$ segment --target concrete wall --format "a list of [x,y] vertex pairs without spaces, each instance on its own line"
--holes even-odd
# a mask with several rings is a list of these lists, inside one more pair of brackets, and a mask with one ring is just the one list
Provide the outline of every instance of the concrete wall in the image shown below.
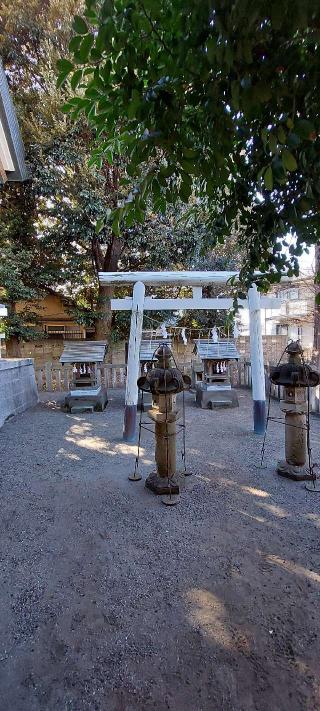
[[0,359],[0,428],[7,418],[11,415],[19,413],[38,403],[38,396],[33,363],[32,359],[24,358],[26,359]]

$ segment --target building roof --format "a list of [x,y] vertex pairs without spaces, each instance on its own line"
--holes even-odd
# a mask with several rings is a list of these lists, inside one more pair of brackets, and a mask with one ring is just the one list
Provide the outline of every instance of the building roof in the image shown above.
[[103,362],[107,348],[107,341],[89,341],[84,339],[79,341],[64,341],[64,349],[60,359],[60,363],[83,363],[87,362],[94,363],[99,363]]
[[0,170],[0,183],[7,180],[12,181],[23,181],[28,178],[28,174],[25,162],[24,150],[14,106],[11,98],[5,73],[0,59]]
[[141,341],[140,354],[140,361],[151,361],[156,359],[154,355],[159,346],[165,344],[171,347],[171,339],[162,339],[148,340],[144,339]]
[[211,339],[196,339],[194,351],[202,360],[215,360],[240,359],[240,355],[236,347],[235,341],[232,339],[221,339],[215,342]]

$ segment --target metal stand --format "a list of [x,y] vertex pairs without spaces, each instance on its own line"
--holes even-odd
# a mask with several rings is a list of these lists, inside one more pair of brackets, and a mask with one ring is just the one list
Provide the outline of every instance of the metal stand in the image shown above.
[[179,503],[180,498],[179,495],[163,495],[161,499],[162,503],[167,506],[173,506]]
[[320,493],[320,481],[317,479],[311,479],[313,480],[305,484],[305,489],[312,493]]

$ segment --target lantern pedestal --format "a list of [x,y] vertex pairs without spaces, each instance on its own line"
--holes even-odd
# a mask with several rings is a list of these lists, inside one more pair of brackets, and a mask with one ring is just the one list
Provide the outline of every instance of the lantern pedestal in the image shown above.
[[313,478],[309,471],[307,467],[300,466],[296,466],[287,462],[287,461],[283,460],[278,462],[277,467],[277,473],[281,476],[297,481],[312,480]]
[[305,388],[299,387],[294,389],[290,388],[285,388],[285,397],[280,406],[285,415],[285,452],[286,460],[279,461],[277,467],[278,474],[296,481],[300,481],[312,479],[312,476],[306,464],[307,456],[307,431],[306,416],[307,408]]
[[169,494],[179,494],[179,484],[175,478],[176,470],[176,422],[179,416],[179,411],[173,408],[175,397],[172,395],[164,395],[162,394],[158,396],[158,407],[154,407],[148,412],[148,416],[155,422],[155,456],[157,471],[150,474],[146,480],[146,487],[151,489],[155,493],[160,495]]
[[191,380],[187,375],[182,374],[179,369],[170,365],[172,355],[169,347],[165,344],[159,347],[155,354],[157,365],[146,374],[138,379],[138,387],[144,392],[152,394],[153,402],[152,407],[147,414],[155,424],[155,449],[156,471],[151,472],[144,485],[158,495],[167,496],[168,494],[172,505],[171,495],[178,495],[180,490],[178,479],[176,475],[176,439],[177,429],[176,422],[180,415],[180,411],[176,407],[176,394],[190,388]]
[[270,378],[273,383],[279,386],[283,386],[284,394],[280,407],[285,416],[285,461],[278,462],[277,471],[279,475],[298,481],[313,479],[312,470],[307,464],[307,430],[309,426],[307,422],[307,414],[308,408],[306,394],[306,387],[314,387],[319,384],[319,374],[303,361],[303,350],[299,341],[288,344],[286,351],[288,358],[288,363],[279,364],[271,370]]

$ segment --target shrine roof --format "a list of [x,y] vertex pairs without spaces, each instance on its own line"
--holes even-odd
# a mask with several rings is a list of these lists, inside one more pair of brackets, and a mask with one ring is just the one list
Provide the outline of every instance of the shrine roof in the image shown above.
[[107,348],[107,341],[89,341],[84,339],[80,341],[64,341],[64,349],[60,359],[60,363],[83,363],[87,362],[94,363],[99,363],[103,362]]
[[140,352],[140,361],[150,361],[155,360],[155,352],[159,346],[165,344],[171,347],[171,339],[157,339],[151,340],[144,339],[141,341]]
[[232,339],[221,339],[217,341],[213,341],[212,339],[198,339],[194,341],[195,343],[194,352],[203,360],[221,360],[240,359],[240,355],[237,349],[235,341]]

